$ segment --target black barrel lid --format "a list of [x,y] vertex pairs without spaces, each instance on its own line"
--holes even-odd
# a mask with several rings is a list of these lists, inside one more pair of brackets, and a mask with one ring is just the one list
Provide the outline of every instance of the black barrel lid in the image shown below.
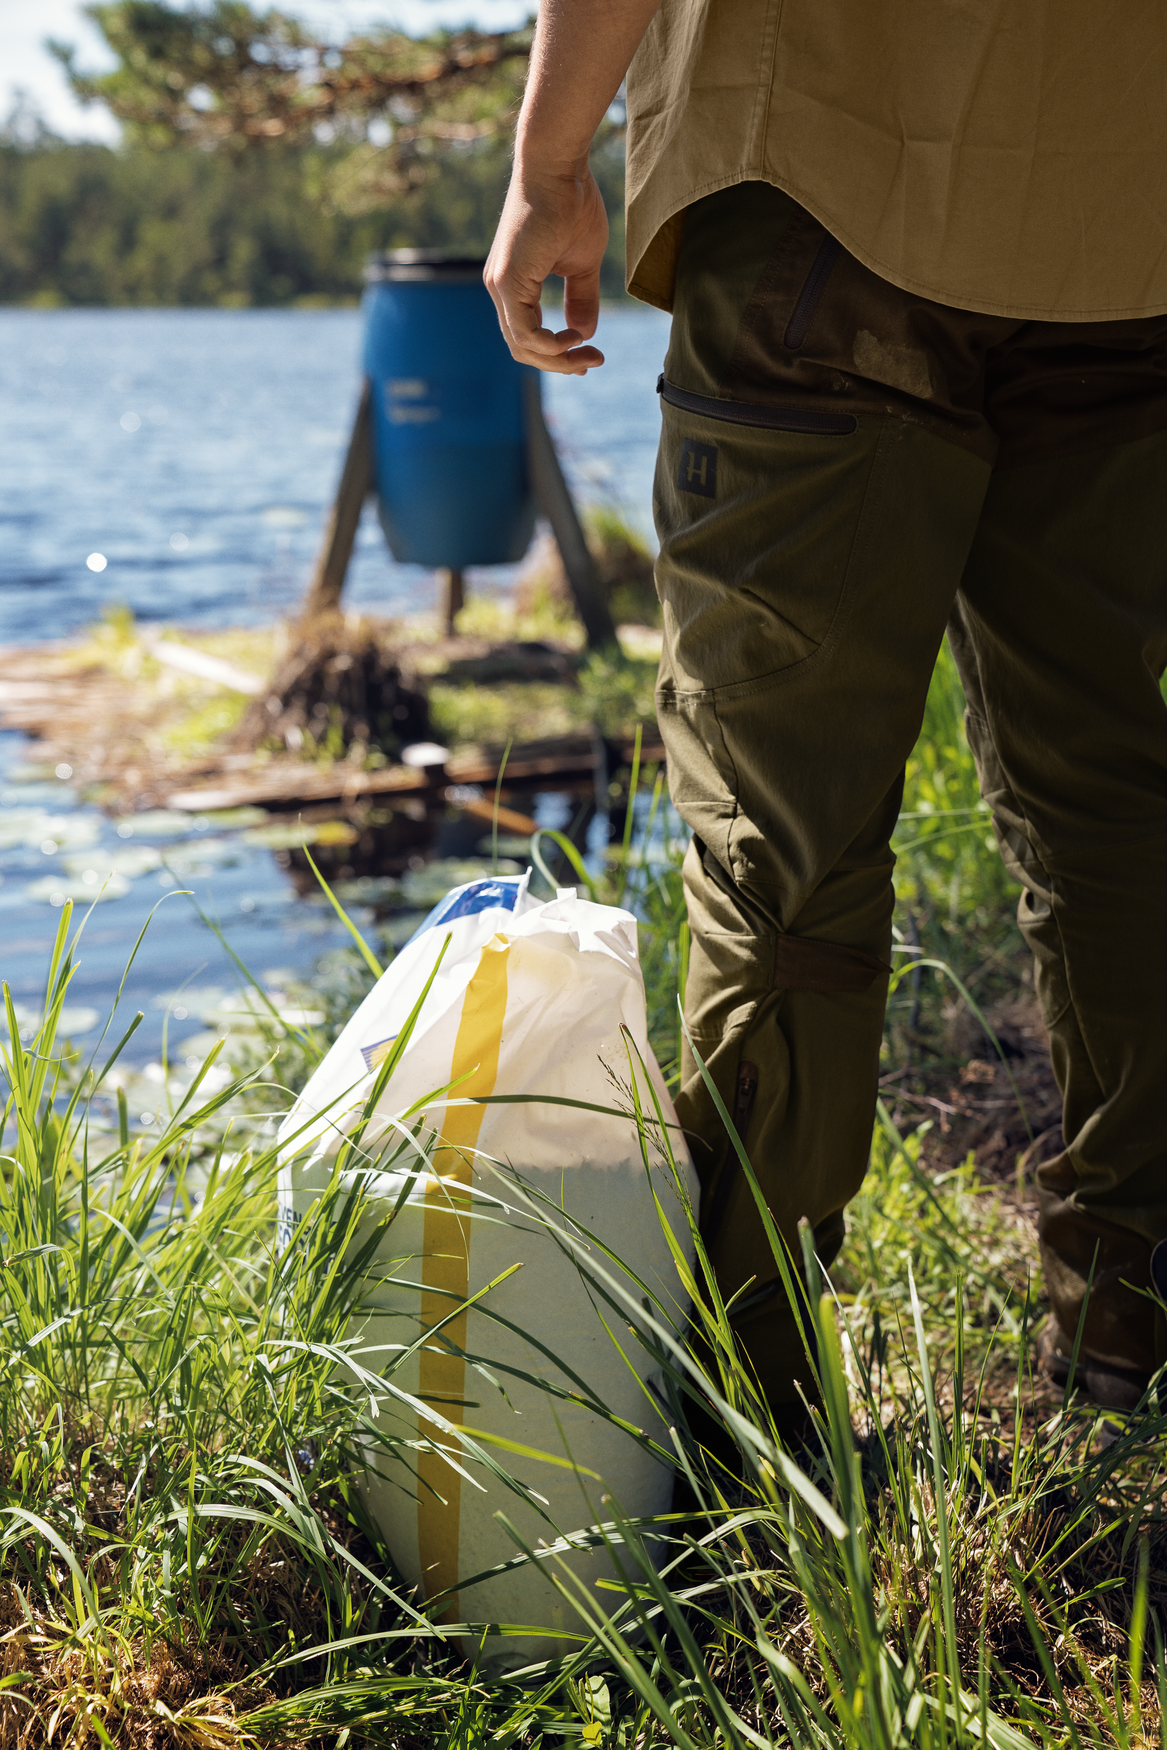
[[450,283],[481,282],[485,258],[455,255],[441,250],[415,249],[395,249],[370,255],[366,260],[365,280],[368,285],[389,282],[433,282]]

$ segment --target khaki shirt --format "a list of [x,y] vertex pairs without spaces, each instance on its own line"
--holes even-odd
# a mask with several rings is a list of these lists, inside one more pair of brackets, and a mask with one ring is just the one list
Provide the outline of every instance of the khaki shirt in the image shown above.
[[663,0],[628,73],[627,250],[629,291],[650,304],[671,308],[677,242],[685,207],[706,194],[749,179],[774,183],[807,208],[860,261],[893,284],[946,304],[1016,318],[1079,321],[1136,317],[1167,312],[1167,0]]

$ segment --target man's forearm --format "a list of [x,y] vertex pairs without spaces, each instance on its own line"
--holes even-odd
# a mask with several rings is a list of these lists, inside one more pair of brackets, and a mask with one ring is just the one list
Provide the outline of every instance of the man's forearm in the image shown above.
[[532,51],[530,73],[516,137],[516,165],[575,175],[586,165],[593,136],[620,87],[629,64],[661,0],[542,0]]
[[[604,204],[588,162],[592,139],[659,4],[659,0],[542,0],[517,136],[514,170],[484,278],[497,309],[503,334],[516,360],[536,368],[578,374],[604,362],[598,349],[578,344],[594,335],[599,313],[600,269],[609,232]],[[541,296],[546,278],[555,274],[563,276],[565,329],[554,335],[542,326]]]

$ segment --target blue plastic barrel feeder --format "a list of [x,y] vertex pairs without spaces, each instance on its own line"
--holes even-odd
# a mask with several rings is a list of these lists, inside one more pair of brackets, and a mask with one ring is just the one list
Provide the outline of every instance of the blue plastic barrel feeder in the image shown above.
[[494,307],[482,281],[483,261],[445,258],[433,252],[398,250],[371,257],[366,269],[365,370],[373,385],[373,435],[379,516],[392,554],[399,561],[449,568],[515,562],[523,557],[533,532],[535,505],[527,468],[523,398],[523,376],[539,377],[513,360],[502,337]]

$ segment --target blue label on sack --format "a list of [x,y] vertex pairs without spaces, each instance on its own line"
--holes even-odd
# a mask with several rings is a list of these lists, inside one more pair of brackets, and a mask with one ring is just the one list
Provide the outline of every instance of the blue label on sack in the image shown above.
[[396,1033],[383,1040],[362,1048],[361,1052],[367,1071],[371,1072],[378,1068],[388,1055],[391,1047],[399,1035]]
[[405,945],[409,946],[429,930],[463,917],[477,914],[490,909],[514,910],[520,891],[525,887],[526,875],[510,877],[492,877],[477,880],[453,889],[437,904],[418,927]]
[[[496,877],[484,878],[452,889],[429,913],[405,945],[407,947],[431,930],[461,918],[492,910],[514,911],[519,896],[525,889],[529,877],[525,874],[514,877]],[[385,1060],[398,1036],[397,1032],[385,1038],[361,1048],[361,1056],[369,1073],[375,1072]]]

